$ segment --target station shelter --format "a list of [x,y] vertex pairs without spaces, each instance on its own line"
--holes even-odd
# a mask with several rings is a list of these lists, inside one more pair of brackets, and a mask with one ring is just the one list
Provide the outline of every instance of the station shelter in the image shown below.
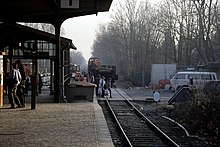
[[[50,66],[50,86],[49,84],[51,94],[54,93],[54,83],[53,79],[54,71],[54,61],[56,56],[55,37],[53,34],[35,29],[30,27],[15,23],[0,23],[0,33],[1,35],[0,42],[1,62],[0,67],[2,75],[1,76],[1,88],[0,92],[1,96],[0,103],[2,107],[3,103],[3,90],[4,78],[7,78],[5,75],[10,72],[12,62],[18,59],[21,60],[24,65],[26,65],[29,71],[29,76],[33,76],[34,73],[39,73],[39,66],[38,61],[41,59],[45,60],[49,60]],[[76,49],[71,40],[63,37],[61,37],[61,46],[62,54],[61,65],[63,68],[62,77],[67,77],[69,73],[70,57],[70,49]],[[64,78],[60,81],[68,81]],[[62,87],[65,84],[61,83]]]
[[[21,58],[32,57],[34,63],[35,61],[41,57],[45,56],[49,57],[51,55],[54,67],[54,76],[53,81],[55,86],[54,87],[54,102],[58,103],[61,102],[63,90],[62,87],[64,77],[62,64],[64,63],[63,59],[65,50],[61,48],[63,47],[62,41],[67,40],[60,37],[60,28],[62,24],[65,20],[70,18],[88,15],[97,14],[101,12],[109,11],[109,9],[113,0],[18,0],[11,0],[9,1],[2,1],[0,7],[0,22],[5,23],[2,25],[16,25],[17,28],[10,32],[8,37],[1,37],[3,39],[0,44],[1,51],[8,53],[8,57],[11,62],[14,57]],[[52,24],[55,28],[55,34],[49,37],[49,34],[45,33],[44,35],[40,33],[33,36],[28,32],[23,31],[23,35],[17,36],[13,34],[17,34],[21,33],[18,31],[20,27],[16,22],[42,23],[47,23]],[[52,51],[43,51],[39,48],[36,53],[37,44],[45,44],[42,42],[47,42],[47,37],[54,40],[53,44],[55,47],[54,54],[52,54]],[[8,50],[2,51],[2,47],[5,47],[8,46]],[[2,30],[5,35],[7,36],[7,31]],[[25,48],[29,48],[29,51],[25,50]],[[28,47],[32,46],[32,50]],[[33,69],[37,70],[37,66]],[[0,61],[2,56],[0,54]],[[72,45],[67,43],[66,45]],[[42,36],[38,35],[41,34]]]

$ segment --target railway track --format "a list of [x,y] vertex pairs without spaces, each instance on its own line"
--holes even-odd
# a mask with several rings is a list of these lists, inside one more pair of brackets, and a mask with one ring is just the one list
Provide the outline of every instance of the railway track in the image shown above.
[[122,140],[123,143],[119,143],[128,146],[176,146],[180,146],[174,141],[148,118],[130,101],[122,94],[115,89],[124,99],[119,101],[110,100],[107,98],[105,99],[105,103],[108,110],[111,114],[109,115],[113,116],[113,118],[115,122],[115,124],[120,132]]

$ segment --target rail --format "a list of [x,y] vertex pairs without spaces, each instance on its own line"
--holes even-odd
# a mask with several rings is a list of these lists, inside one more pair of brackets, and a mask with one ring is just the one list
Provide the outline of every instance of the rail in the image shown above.
[[[163,142],[167,145],[172,146],[176,146],[174,147],[180,146],[170,138],[152,122],[141,112],[139,110],[131,101],[127,99],[125,95],[121,94],[120,92],[115,89],[117,93],[118,93],[123,97],[125,101],[124,101],[130,108],[125,110],[129,110],[133,109],[132,110],[132,113],[134,109],[134,113],[140,118],[141,118],[141,121],[145,121],[148,127],[152,129],[151,130],[157,134],[157,136],[161,136],[159,138],[163,137]],[[129,134],[128,132],[128,130],[124,130],[123,125],[124,124],[121,124],[120,120],[117,116],[117,111],[115,107],[118,107],[118,105],[112,107],[112,104],[111,104],[109,99],[107,98],[105,98],[105,100],[110,111],[119,128],[123,135],[124,140],[125,140],[127,145],[130,146],[135,146],[134,140],[132,141],[131,142],[132,136],[133,135]],[[129,114],[131,111],[129,111],[121,112],[126,108],[122,107],[124,108],[120,108],[120,110],[118,113],[123,113],[123,115],[127,114],[128,115],[132,115],[134,114]],[[146,134],[148,135],[152,134],[150,133]],[[141,141],[139,142],[143,142],[145,141]],[[130,135],[130,138],[129,140],[129,136]],[[134,134],[133,138],[135,136]],[[151,140],[147,141],[150,142],[150,141]],[[145,140],[146,142],[146,137]],[[122,103],[121,105],[123,105]],[[135,120],[137,120],[136,118]],[[135,131],[137,131],[136,129]],[[139,129],[138,131],[140,131]]]

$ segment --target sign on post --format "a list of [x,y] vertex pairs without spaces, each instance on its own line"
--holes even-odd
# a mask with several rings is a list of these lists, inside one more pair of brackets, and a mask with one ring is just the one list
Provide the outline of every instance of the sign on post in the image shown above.
[[153,94],[154,101],[156,102],[156,116],[157,114],[157,104],[160,100],[160,92],[158,91],[154,91]]
[[156,91],[153,92],[153,97],[155,102],[159,102],[160,100],[160,92]]

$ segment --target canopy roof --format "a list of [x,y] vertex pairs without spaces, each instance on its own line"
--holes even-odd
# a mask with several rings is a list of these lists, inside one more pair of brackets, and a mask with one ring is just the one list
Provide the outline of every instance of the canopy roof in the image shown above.
[[[4,47],[9,45],[13,39],[13,43],[17,43],[24,42],[30,40],[40,40],[49,42],[55,44],[55,35],[47,32],[42,31],[32,28],[22,25],[18,24],[6,23],[1,23],[0,26],[0,47]],[[76,48],[73,44],[71,39],[66,39],[68,38],[61,37],[61,45],[69,45],[70,48],[76,49]]]
[[[99,12],[108,11],[113,0],[4,0],[0,2],[0,22],[29,22],[44,23],[48,23],[55,24],[57,20],[61,23],[67,19],[72,17],[76,17],[85,15],[96,14]],[[68,8],[63,6],[63,3],[66,3],[70,5],[74,5],[69,7]],[[75,3],[78,3],[78,6],[74,6]]]

